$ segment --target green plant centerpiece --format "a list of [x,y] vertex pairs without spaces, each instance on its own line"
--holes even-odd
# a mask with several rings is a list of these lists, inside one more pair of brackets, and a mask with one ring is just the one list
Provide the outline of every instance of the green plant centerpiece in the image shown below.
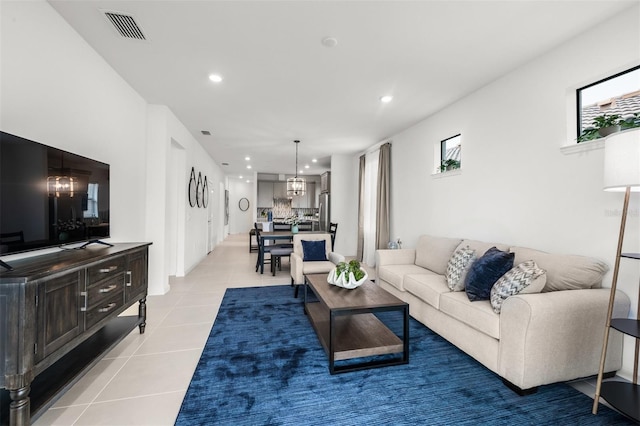
[[327,278],[328,283],[344,288],[351,289],[358,287],[366,281],[368,277],[366,271],[361,266],[359,261],[355,260],[352,260],[348,262],[341,262],[336,265],[336,268],[330,272]]

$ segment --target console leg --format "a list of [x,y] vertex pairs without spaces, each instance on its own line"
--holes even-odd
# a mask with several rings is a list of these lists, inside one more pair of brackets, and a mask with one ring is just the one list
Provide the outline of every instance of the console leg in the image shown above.
[[11,401],[9,409],[10,413],[9,426],[26,426],[30,425],[30,398],[29,400],[30,385],[25,386],[25,387],[13,390],[9,390],[9,394]]
[[139,301],[139,316],[142,320],[142,322],[139,326],[140,334],[144,334],[146,325],[146,297]]

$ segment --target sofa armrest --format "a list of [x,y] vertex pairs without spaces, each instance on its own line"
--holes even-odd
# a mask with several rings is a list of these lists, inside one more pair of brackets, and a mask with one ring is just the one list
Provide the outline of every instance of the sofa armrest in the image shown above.
[[381,277],[379,267],[387,265],[410,264],[415,264],[416,253],[416,249],[378,249],[376,252],[376,263],[375,268],[377,277]]
[[376,251],[376,265],[382,266],[387,265],[394,264],[414,264],[416,256],[416,249],[380,249]]
[[345,261],[345,257],[342,255],[334,252],[330,252],[328,258],[328,260],[337,265],[338,263],[343,262]]
[[290,272],[292,280],[292,284],[304,284],[303,267],[303,258],[298,253],[292,252],[290,256]]
[[[609,301],[610,289],[599,289],[569,290],[543,293],[518,295],[507,298],[503,303],[500,318],[500,342],[498,366],[498,374],[521,389],[526,389],[539,385],[585,377],[598,373]],[[605,368],[606,372],[618,370],[622,364],[622,334],[612,329],[610,333],[607,358]],[[614,308],[614,317],[628,317],[630,305],[629,298],[623,293],[617,291]]]

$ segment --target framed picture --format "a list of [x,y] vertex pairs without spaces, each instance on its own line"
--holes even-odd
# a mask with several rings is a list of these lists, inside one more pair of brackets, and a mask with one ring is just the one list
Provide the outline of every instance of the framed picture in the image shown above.
[[227,225],[228,225],[229,221],[229,191],[227,190],[225,190],[225,215],[224,224]]

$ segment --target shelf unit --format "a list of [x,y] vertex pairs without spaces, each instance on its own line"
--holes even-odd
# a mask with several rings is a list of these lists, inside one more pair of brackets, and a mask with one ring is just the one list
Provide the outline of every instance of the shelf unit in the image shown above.
[[[640,295],[639,293],[637,319],[615,318],[611,318],[612,311],[610,308],[608,314],[601,363],[596,386],[596,392],[594,397],[593,414],[597,414],[597,410],[600,396],[617,410],[637,422],[640,422],[640,386],[638,383],[638,366],[640,351]],[[608,332],[610,328],[617,330],[622,333],[631,336],[635,339],[635,349],[633,379],[632,383],[617,381],[611,381],[603,382],[603,372],[606,352],[608,341]],[[640,253],[620,253],[620,247],[619,247],[610,298],[610,306],[612,306],[615,295],[620,258],[640,260]]]

